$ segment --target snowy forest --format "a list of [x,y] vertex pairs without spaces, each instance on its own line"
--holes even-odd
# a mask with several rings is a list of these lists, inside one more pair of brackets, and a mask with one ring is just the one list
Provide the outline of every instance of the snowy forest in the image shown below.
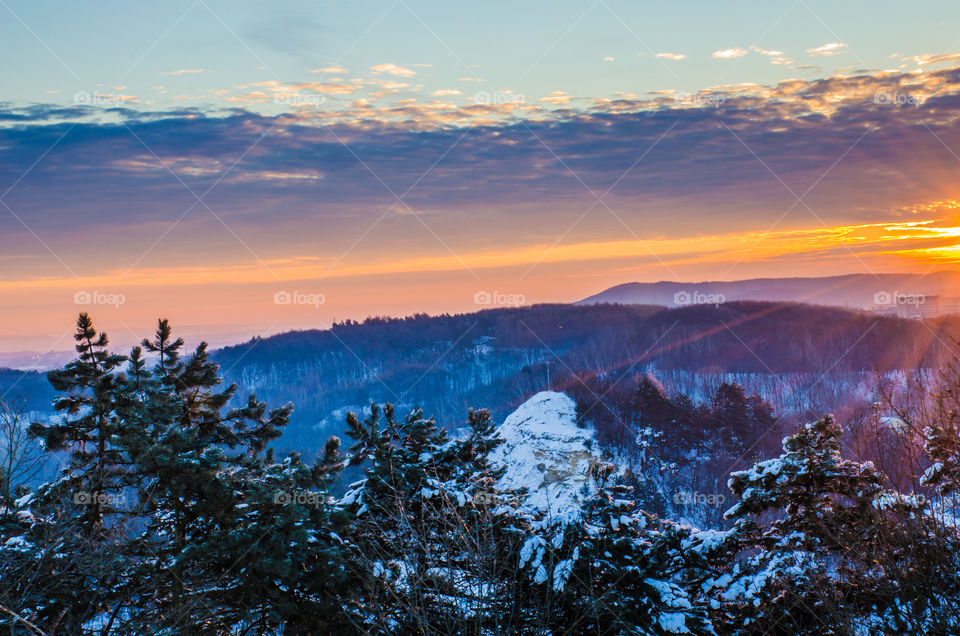
[[[960,320],[954,315],[922,322],[822,306],[741,301],[721,305],[668,308],[660,306],[547,304],[467,313],[337,322],[330,329],[290,332],[212,351],[210,356],[221,365],[225,379],[271,402],[293,401],[297,407],[279,445],[290,450],[314,449],[316,434],[341,435],[346,411],[367,408],[372,401],[410,409],[420,406],[446,428],[457,429],[468,407],[484,406],[500,421],[534,392],[546,389],[578,391],[587,383],[620,381],[628,391],[642,373],[652,373],[671,392],[680,391],[696,401],[707,401],[720,384],[733,381],[763,395],[781,415],[797,413],[804,418],[850,408],[853,401],[873,391],[877,372],[893,376],[919,368],[937,368],[952,356],[951,336],[960,332]],[[33,377],[38,395],[45,380]]]
[[[669,391],[654,375],[593,377],[563,391],[538,391],[501,421],[484,409],[466,409],[457,426],[442,426],[421,409],[374,403],[344,415],[340,435],[316,440],[309,452],[276,453],[275,444],[291,421],[293,404],[268,404],[225,383],[204,342],[190,350],[164,319],[142,344],[120,355],[85,313],[76,321],[76,360],[48,374],[58,416],[31,421],[24,405],[5,404],[0,417],[0,623],[10,634],[799,634],[947,634],[960,632],[960,549],[955,498],[960,485],[960,364],[898,376],[879,374],[872,399],[838,418],[825,413],[808,420],[784,419],[764,396],[734,382],[720,382],[704,397]],[[54,475],[41,469],[53,459],[58,467]]]

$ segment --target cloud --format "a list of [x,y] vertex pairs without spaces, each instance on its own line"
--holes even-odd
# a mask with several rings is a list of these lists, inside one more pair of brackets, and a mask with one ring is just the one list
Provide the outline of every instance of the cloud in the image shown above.
[[615,58],[611,56],[608,56],[603,58],[603,62],[604,61],[612,62],[615,61]]
[[960,60],[960,53],[953,53],[949,54],[927,54],[915,56],[911,58],[913,61],[922,66]]
[[[891,208],[934,199],[960,199],[955,176],[960,163],[946,148],[960,149],[960,68],[915,73],[891,73],[712,87],[686,100],[664,92],[640,98],[625,94],[587,108],[573,108],[570,94],[557,90],[535,103],[512,102],[458,105],[410,100],[382,106],[359,100],[341,107],[267,116],[244,110],[140,112],[124,108],[110,109],[113,121],[96,119],[105,109],[48,105],[18,107],[0,103],[0,182],[13,183],[47,150],[52,148],[4,201],[68,263],[89,237],[110,229],[130,238],[131,261],[195,201],[170,170],[198,193],[215,185],[206,201],[241,237],[267,237],[283,230],[291,236],[360,234],[393,200],[389,191],[402,192],[416,182],[408,197],[411,207],[450,222],[442,235],[452,243],[496,226],[512,229],[502,237],[541,236],[547,245],[594,201],[586,187],[599,193],[616,184],[606,201],[636,233],[656,222],[657,231],[670,236],[745,231],[768,226],[796,201],[792,194],[816,185],[805,201],[828,226],[852,226],[884,219],[899,222],[914,218]],[[0,254],[34,240],[12,216],[0,217]],[[185,219],[178,242],[203,237],[204,211],[198,208]],[[796,205],[783,222],[789,228],[820,223]],[[294,84],[262,83],[257,88],[268,98]],[[415,240],[411,227],[390,225],[399,240]],[[85,219],[79,231],[71,219]]]
[[436,90],[431,94],[434,96],[449,96],[462,95],[462,92],[456,89],[439,89],[441,90]]
[[818,47],[807,49],[806,52],[812,56],[831,56],[849,53],[849,50],[846,44],[838,42],[831,42]]
[[166,72],[160,72],[161,75],[179,76],[189,74],[195,74],[205,72],[205,69],[183,69],[179,70]]
[[739,58],[747,54],[747,50],[740,48],[727,48],[729,49],[724,49],[713,52],[712,57],[716,58],[725,59]]
[[254,88],[239,95],[226,95],[221,98],[232,104],[261,104],[270,102],[291,107],[316,107],[324,104],[326,95],[351,95],[359,89],[357,85],[345,83],[310,82],[285,83],[278,80],[268,80],[238,87],[242,89]]
[[410,87],[410,84],[405,82],[398,82],[394,80],[383,80],[377,82],[377,85],[384,89],[392,90],[397,89],[406,88]]
[[783,51],[771,50],[765,50],[755,46],[751,46],[750,50],[770,58],[771,64],[778,65],[788,65],[793,64],[794,60],[786,56]]
[[345,74],[348,72],[346,68],[339,64],[334,64],[310,70],[309,73],[318,73],[341,74]]
[[688,55],[673,53],[666,52],[662,53],[657,53],[655,57],[674,61],[678,61],[686,59]]
[[385,73],[399,77],[412,77],[416,75],[416,71],[391,63],[384,63],[386,64],[381,64],[370,67],[370,70],[376,73]]
[[772,50],[766,50],[751,44],[749,50],[737,47],[715,51],[711,56],[719,59],[733,59],[742,57],[751,51],[767,57],[770,59],[771,64],[778,65],[788,65],[793,63],[793,60],[785,55],[784,51]]
[[551,94],[540,99],[541,102],[557,105],[567,105],[571,99],[570,95],[564,91],[553,91]]

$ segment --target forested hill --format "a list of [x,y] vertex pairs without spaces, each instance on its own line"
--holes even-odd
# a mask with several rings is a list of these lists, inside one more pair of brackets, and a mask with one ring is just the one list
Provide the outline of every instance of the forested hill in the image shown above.
[[[638,373],[651,369],[675,388],[695,393],[698,386],[732,376],[762,391],[764,383],[792,381],[801,395],[784,394],[781,398],[832,409],[844,387],[843,378],[934,364],[952,354],[953,335],[960,334],[960,317],[915,321],[821,306],[743,301],[719,305],[699,305],[670,309],[656,306],[598,305],[554,305],[493,309],[470,314],[371,319],[335,324],[332,329],[291,332],[222,349],[214,354],[226,377],[271,403],[293,401],[297,409],[284,441],[292,446],[313,445],[323,434],[342,431],[342,409],[389,401],[405,407],[419,405],[446,425],[461,423],[469,406],[485,406],[499,418],[532,394],[549,386],[561,390],[598,376],[631,379]],[[818,382],[829,374],[831,382]]]
[[11,405],[25,406],[27,411],[45,411],[52,410],[51,406],[55,396],[55,392],[47,380],[46,373],[34,371],[26,371],[14,369],[0,368],[0,399]]

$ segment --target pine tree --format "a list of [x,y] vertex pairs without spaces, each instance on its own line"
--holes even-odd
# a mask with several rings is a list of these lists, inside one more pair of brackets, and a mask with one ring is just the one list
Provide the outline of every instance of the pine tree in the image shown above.
[[216,621],[209,624],[220,632],[227,626],[242,626],[254,633],[329,634],[358,632],[355,608],[344,602],[348,597],[346,559],[353,553],[348,538],[343,538],[346,516],[332,506],[327,491],[342,466],[338,438],[330,438],[316,462],[307,465],[295,452],[281,462],[274,463],[270,451],[264,456],[249,456],[230,470],[229,477],[237,491],[242,493],[230,519],[210,542],[199,565],[216,574],[216,590],[204,596],[204,603],[217,608]]
[[738,455],[746,450],[753,435],[753,428],[748,409],[747,399],[744,389],[737,384],[724,382],[720,384],[711,399],[711,406],[714,430],[721,434],[730,441],[730,451]]
[[[744,443],[750,447],[755,447],[756,443],[764,435],[775,427],[777,423],[777,419],[770,403],[765,400],[757,393],[752,393],[747,399],[747,413],[750,424],[750,429]],[[754,458],[758,454],[758,450],[754,448],[753,454]]]
[[666,448],[674,461],[678,461],[681,445],[680,441],[685,431],[684,423],[680,421],[679,413],[674,403],[668,399],[662,385],[652,376],[648,374],[642,377],[631,400],[630,407],[637,415],[637,424],[640,429],[649,428],[664,435]]
[[209,359],[205,342],[185,361],[180,358],[183,339],[174,339],[168,321],[160,320],[154,339],[143,341],[143,347],[157,358],[153,370],[148,370],[139,348],[131,352],[121,412],[123,418],[140,425],[127,427],[124,441],[137,465],[139,514],[145,529],[132,545],[141,557],[140,569],[129,577],[135,581],[149,577],[150,590],[132,596],[147,600],[137,611],[141,625],[162,624],[179,631],[194,625],[198,631],[215,631],[232,612],[222,610],[231,604],[216,591],[238,561],[227,567],[223,550],[236,550],[236,535],[229,534],[243,524],[241,511],[251,481],[267,467],[255,458],[270,441],[277,438],[289,419],[292,406],[269,410],[251,394],[244,408],[227,408],[236,391],[235,384],[222,388],[217,365]]
[[881,491],[881,478],[872,465],[845,460],[840,454],[842,430],[829,415],[813,423],[802,426],[796,434],[783,440],[783,453],[779,458],[759,462],[748,470],[732,473],[728,485],[739,500],[724,516],[738,522],[730,538],[731,553],[760,550],[746,559],[733,561],[732,568],[716,584],[720,598],[733,602],[725,608],[740,622],[753,622],[754,628],[761,631],[775,625],[780,629],[832,633],[843,628],[832,624],[828,614],[852,592],[837,584],[836,573],[840,570],[859,570],[869,542],[883,522],[874,504]]
[[88,314],[82,313],[78,316],[75,338],[78,358],[60,370],[48,372],[48,378],[54,389],[66,394],[56,400],[54,408],[68,416],[56,424],[33,423],[31,433],[41,439],[48,451],[69,451],[69,462],[61,478],[45,487],[37,494],[37,498],[62,498],[68,496],[77,504],[83,507],[83,527],[87,536],[91,537],[102,528],[104,517],[116,513],[124,497],[123,489],[128,485],[124,478],[128,459],[116,443],[120,432],[116,411],[117,368],[126,360],[123,356],[110,353],[107,334],[97,332]]
[[446,632],[463,629],[465,624],[492,625],[504,616],[493,608],[502,609],[508,595],[507,557],[501,558],[503,536],[509,533],[511,504],[519,494],[499,491],[496,484],[504,469],[492,466],[487,455],[503,441],[494,436],[494,424],[486,411],[470,411],[468,418],[472,433],[464,440],[451,440],[446,432],[416,409],[398,423],[391,404],[382,410],[371,404],[371,414],[362,422],[349,413],[347,434],[354,439],[352,463],[368,462],[364,479],[354,484],[340,503],[354,516],[350,532],[360,558],[352,570],[366,613],[367,629]]
[[581,518],[550,535],[538,531],[526,540],[519,556],[519,565],[528,572],[533,591],[531,597],[547,595],[547,607],[534,605],[532,609],[543,615],[550,630],[571,633],[634,634],[712,633],[706,607],[697,598],[698,573],[706,564],[700,555],[685,548],[690,539],[690,530],[660,520],[646,512],[634,510],[629,488],[615,479],[615,466],[597,463],[592,470],[599,486],[597,492],[585,501]]
[[[78,358],[61,369],[47,374],[51,385],[63,394],[55,401],[54,408],[65,416],[52,423],[32,423],[29,434],[39,438],[47,450],[65,454],[65,466],[54,480],[40,485],[34,491],[13,502],[17,521],[2,530],[13,549],[3,554],[3,566],[10,581],[28,582],[24,587],[4,588],[4,595],[13,594],[20,606],[19,614],[47,631],[79,632],[86,622],[116,606],[118,573],[125,569],[126,556],[118,548],[118,539],[126,530],[127,489],[130,483],[130,459],[119,440],[124,431],[117,413],[117,388],[123,379],[118,369],[125,359],[108,351],[108,335],[97,332],[88,314],[79,314],[74,337]],[[30,523],[18,529],[26,519]]]

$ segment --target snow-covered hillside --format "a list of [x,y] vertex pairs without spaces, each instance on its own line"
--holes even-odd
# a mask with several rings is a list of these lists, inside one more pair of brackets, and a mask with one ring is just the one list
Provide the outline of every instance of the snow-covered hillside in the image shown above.
[[582,502],[595,488],[590,472],[591,465],[600,459],[599,450],[592,429],[577,427],[574,401],[563,393],[544,391],[533,396],[508,417],[497,430],[505,441],[492,455],[492,460],[507,467],[500,485],[505,489],[527,488],[529,493],[520,508],[542,519],[545,524],[564,523],[578,517]]

